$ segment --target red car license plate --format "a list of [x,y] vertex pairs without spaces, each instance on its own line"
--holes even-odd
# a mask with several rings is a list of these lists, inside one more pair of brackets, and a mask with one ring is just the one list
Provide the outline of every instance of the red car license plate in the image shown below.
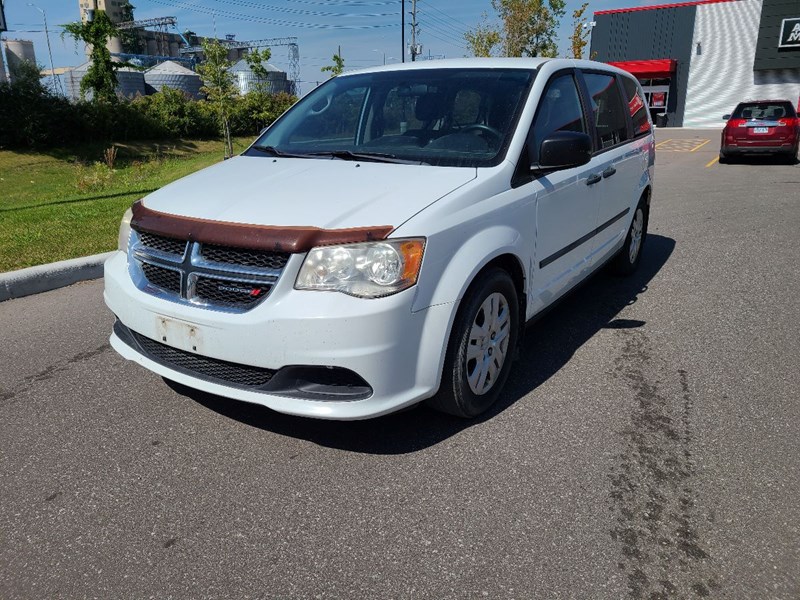
[[757,127],[753,128],[753,133],[756,134],[767,134],[769,130],[769,128],[765,127]]

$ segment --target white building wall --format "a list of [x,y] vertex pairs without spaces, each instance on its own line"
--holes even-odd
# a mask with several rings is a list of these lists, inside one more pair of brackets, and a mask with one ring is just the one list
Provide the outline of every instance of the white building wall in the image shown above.
[[[689,74],[684,127],[723,127],[722,115],[732,112],[738,102],[749,99],[786,99],[796,104],[800,95],[800,69],[792,69],[769,71],[753,71],[753,67],[762,5],[762,0],[740,0],[733,2],[698,5],[693,36],[693,52]],[[696,53],[698,42],[702,53]]]

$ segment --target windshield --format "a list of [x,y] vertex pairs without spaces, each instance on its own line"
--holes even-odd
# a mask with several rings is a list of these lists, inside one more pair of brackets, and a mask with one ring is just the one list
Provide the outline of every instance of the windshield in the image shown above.
[[499,163],[503,158],[535,75],[535,71],[515,69],[458,69],[451,68],[390,71],[336,77],[308,94],[261,136],[246,154],[425,164],[441,166],[491,166]]
[[738,105],[732,117],[734,119],[744,119],[773,120],[787,117],[794,118],[795,112],[790,102],[754,102],[752,103],[743,103]]

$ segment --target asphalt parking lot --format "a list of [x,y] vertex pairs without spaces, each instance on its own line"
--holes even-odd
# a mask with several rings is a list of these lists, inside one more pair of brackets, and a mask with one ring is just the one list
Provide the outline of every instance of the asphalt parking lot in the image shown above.
[[367,422],[335,423],[290,418],[256,407],[187,391],[119,358],[106,343],[113,319],[103,306],[100,280],[0,304],[0,596],[4,598],[703,598],[800,598],[800,249],[800,167],[761,160],[732,165],[716,164],[720,131],[658,130],[657,178],[648,238],[639,273],[627,280],[601,273],[531,329],[499,407],[476,423],[453,420],[421,408]]

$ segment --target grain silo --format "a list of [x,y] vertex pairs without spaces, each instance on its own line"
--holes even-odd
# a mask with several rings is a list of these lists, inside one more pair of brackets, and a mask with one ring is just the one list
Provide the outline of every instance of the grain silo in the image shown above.
[[[141,71],[128,67],[124,67],[117,70],[116,73],[118,84],[116,89],[117,95],[132,99],[138,95],[145,96],[145,80],[144,75]],[[80,85],[88,70],[91,65],[90,61],[85,63],[66,72],[64,76],[66,84],[66,96],[75,102],[81,99]],[[92,94],[91,90],[87,90],[85,98],[87,101],[92,99]]]
[[241,59],[228,70],[232,73],[241,94],[246,94],[254,90],[256,85],[260,82],[266,83],[265,91],[271,93],[288,92],[289,90],[287,74],[273,65],[267,63],[263,65],[267,73],[266,80],[260,79],[253,71],[245,59]]
[[147,93],[155,93],[166,87],[181,90],[193,98],[198,98],[200,95],[200,89],[202,86],[202,81],[199,75],[191,70],[172,61],[166,61],[146,71],[144,77],[147,90]]
[[21,40],[9,39],[5,40],[6,52],[6,58],[8,63],[9,77],[12,83],[15,79],[16,68],[22,63],[27,62],[38,67],[36,60],[33,42],[28,40]]

